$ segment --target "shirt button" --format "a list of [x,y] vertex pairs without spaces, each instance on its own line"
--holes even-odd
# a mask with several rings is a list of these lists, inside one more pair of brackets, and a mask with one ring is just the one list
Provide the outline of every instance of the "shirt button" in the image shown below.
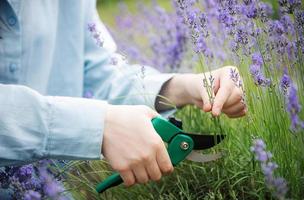
[[9,66],[9,70],[12,74],[13,73],[18,69],[18,67],[16,63],[11,63]]
[[15,17],[14,16],[10,16],[8,19],[8,23],[10,26],[14,26],[15,25],[17,21]]

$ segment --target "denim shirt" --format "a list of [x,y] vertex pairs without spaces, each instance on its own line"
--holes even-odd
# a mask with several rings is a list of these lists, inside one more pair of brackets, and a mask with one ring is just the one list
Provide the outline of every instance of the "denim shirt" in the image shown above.
[[[160,74],[155,70],[149,67],[145,67],[145,76],[141,78],[142,66],[129,64],[116,53],[116,46],[108,31],[100,21],[96,9],[96,2],[92,0],[29,0],[0,0],[0,140],[0,166],[23,164],[44,158],[63,159],[102,159],[101,151],[104,125],[104,120],[107,104],[143,104],[153,106],[156,96],[159,92],[163,83],[171,78],[173,74]],[[87,28],[88,22],[96,22],[104,43],[103,47],[98,47]],[[93,93],[93,99],[81,98],[87,92]],[[119,62],[113,62],[113,58],[120,60]]]

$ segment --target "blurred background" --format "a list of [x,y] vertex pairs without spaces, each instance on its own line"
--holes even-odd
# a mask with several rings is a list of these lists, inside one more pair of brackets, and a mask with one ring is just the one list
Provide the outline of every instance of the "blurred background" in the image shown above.
[[[104,23],[105,23],[109,26],[113,26],[115,23],[115,16],[117,16],[119,12],[118,5],[120,3],[125,3],[129,8],[132,12],[136,13],[137,11],[136,6],[139,2],[147,4],[151,4],[151,0],[97,0],[98,8],[100,16]],[[169,10],[170,10],[172,5],[172,1],[170,0],[152,0],[159,4],[163,7]],[[267,2],[271,3],[273,7],[276,11],[279,5],[278,0],[264,0]]]

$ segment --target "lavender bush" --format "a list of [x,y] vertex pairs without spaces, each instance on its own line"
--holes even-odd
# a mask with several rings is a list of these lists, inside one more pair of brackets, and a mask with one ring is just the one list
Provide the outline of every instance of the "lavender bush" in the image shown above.
[[7,195],[9,199],[13,199],[20,200],[18,199],[31,200],[49,199],[60,200],[65,200],[69,199],[64,193],[65,190],[62,183],[61,183],[54,177],[56,172],[57,171],[52,170],[51,165],[55,166],[51,160],[45,160],[35,163],[22,166],[18,166],[6,167],[0,170],[0,188],[7,190],[9,194]]
[[[120,3],[116,26],[110,28],[122,53],[128,57],[129,61],[153,66],[165,72],[204,72],[226,65],[238,65],[239,73],[232,69],[229,75],[235,84],[245,91],[244,101],[247,105],[249,111],[247,117],[235,120],[228,119],[225,115],[216,119],[192,106],[188,106],[179,111],[176,115],[184,121],[184,129],[190,132],[223,132],[228,135],[223,143],[211,151],[223,151],[226,155],[216,162],[201,164],[186,162],[176,168],[174,174],[164,178],[160,183],[152,183],[127,189],[122,186],[112,189],[101,196],[95,193],[93,186],[109,174],[106,162],[84,162],[76,165],[76,171],[70,174],[66,184],[72,188],[84,188],[73,192],[75,199],[238,199],[304,199],[304,116],[302,111],[304,84],[304,57],[304,18],[303,3],[299,0],[264,1],[260,0],[172,0],[171,6],[164,8],[154,1],[148,6],[141,3],[134,5],[138,8],[136,13],[129,12],[127,5]],[[205,77],[201,86],[207,88],[211,101],[213,97],[212,73],[210,77]],[[101,43],[96,39],[97,46]]]

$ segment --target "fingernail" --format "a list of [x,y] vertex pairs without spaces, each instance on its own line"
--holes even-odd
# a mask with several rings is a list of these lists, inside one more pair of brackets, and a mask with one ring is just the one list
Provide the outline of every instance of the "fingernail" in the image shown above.
[[219,116],[221,112],[220,110],[214,110],[213,115],[215,116]]

